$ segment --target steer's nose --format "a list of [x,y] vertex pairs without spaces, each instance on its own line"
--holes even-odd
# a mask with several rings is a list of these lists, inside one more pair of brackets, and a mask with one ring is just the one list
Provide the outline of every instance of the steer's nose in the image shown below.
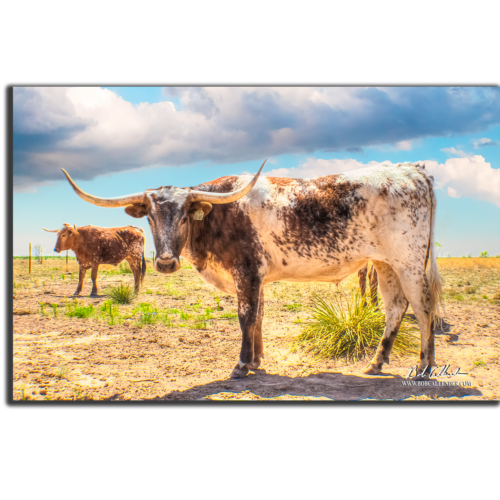
[[154,266],[155,270],[162,273],[167,274],[175,272],[180,269],[180,262],[176,257],[167,259],[161,258],[156,259]]

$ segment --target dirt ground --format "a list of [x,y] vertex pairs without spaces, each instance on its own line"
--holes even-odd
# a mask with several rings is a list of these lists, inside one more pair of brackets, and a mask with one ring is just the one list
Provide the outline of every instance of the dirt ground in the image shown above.
[[[49,259],[33,264],[29,275],[27,259],[14,259],[13,379],[15,400],[333,400],[500,400],[500,258],[454,258],[438,259],[439,270],[445,280],[446,304],[444,327],[436,332],[436,360],[439,366],[450,365],[448,373],[454,373],[459,366],[461,375],[408,385],[407,373],[418,361],[416,357],[393,357],[380,376],[364,376],[361,371],[369,359],[349,364],[339,361],[318,360],[303,352],[291,353],[291,340],[298,335],[308,314],[307,309],[312,291],[331,294],[357,286],[355,275],[337,287],[333,285],[314,283],[273,283],[265,289],[266,306],[263,329],[265,356],[260,369],[241,380],[231,380],[229,376],[238,359],[241,337],[236,312],[237,300],[205,284],[185,260],[179,273],[167,277],[152,270],[150,261],[141,294],[132,304],[109,307],[106,296],[89,299],[91,284],[89,275],[76,305],[72,295],[77,286],[78,263],[70,259],[68,271],[63,259]],[[132,275],[112,266],[101,266],[98,281],[100,292],[108,286],[133,283]],[[93,305],[92,314],[87,318],[69,317],[67,313]]]

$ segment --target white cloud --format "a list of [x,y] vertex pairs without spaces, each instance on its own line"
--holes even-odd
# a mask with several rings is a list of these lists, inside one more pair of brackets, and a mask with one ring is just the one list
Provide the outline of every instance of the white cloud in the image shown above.
[[474,143],[474,147],[476,148],[481,146],[482,145],[489,143],[491,143],[491,139],[487,138],[483,138],[476,141]]
[[490,147],[495,146],[499,146],[500,142],[498,141],[492,141],[491,139],[487,138],[483,138],[473,142],[474,148]]
[[447,192],[450,197],[456,198],[460,198],[461,196],[454,188],[450,187],[448,187]]
[[451,148],[444,148],[440,150],[452,156],[466,157],[470,156],[469,154],[461,150],[458,150],[453,147],[449,147]]
[[500,208],[500,169],[496,169],[492,168],[490,163],[486,162],[484,157],[479,155],[476,155],[464,158],[450,158],[444,164],[440,164],[435,161],[425,161],[426,169],[435,177],[435,184],[437,189],[448,188],[448,194],[453,197],[469,197],[484,201],[491,202]]
[[367,167],[378,164],[378,162],[371,162],[367,164],[364,164],[353,159],[336,159],[326,160],[322,159],[308,158],[306,161],[297,167],[275,169],[265,173],[266,176],[281,177],[304,178],[313,178],[327,175],[331,175]]
[[[403,151],[409,151],[417,138],[465,132],[499,122],[498,114],[484,112],[500,101],[500,89],[460,90],[437,87],[433,88],[291,87],[246,87],[169,88],[168,92],[181,100],[177,108],[170,102],[132,104],[108,89],[93,87],[32,87],[28,88],[16,87],[14,91],[14,182],[17,189],[20,183],[36,185],[46,181],[62,180],[60,168],[65,167],[77,179],[92,179],[100,175],[145,167],[186,165],[201,161],[220,163],[256,161],[285,154],[311,154],[315,151],[360,151],[363,147],[389,145]],[[480,96],[473,103],[469,99],[471,92]],[[433,112],[433,120],[427,120],[429,110]]]
[[406,141],[402,141],[398,142],[395,146],[395,149],[400,150],[407,151],[411,151],[412,149],[412,142],[408,140]]

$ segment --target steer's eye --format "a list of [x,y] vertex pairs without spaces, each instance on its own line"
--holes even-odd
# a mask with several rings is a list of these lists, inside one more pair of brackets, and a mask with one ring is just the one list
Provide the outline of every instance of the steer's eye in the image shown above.
[[188,216],[184,216],[181,220],[181,224],[185,224],[186,223],[188,218],[186,217]]

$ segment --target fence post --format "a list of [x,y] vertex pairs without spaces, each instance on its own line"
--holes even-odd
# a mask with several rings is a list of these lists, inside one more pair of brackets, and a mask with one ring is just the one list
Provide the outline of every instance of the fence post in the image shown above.
[[30,241],[29,248],[29,274],[31,274],[31,261],[32,245]]
[[66,272],[69,272],[68,261],[68,249],[66,252]]

